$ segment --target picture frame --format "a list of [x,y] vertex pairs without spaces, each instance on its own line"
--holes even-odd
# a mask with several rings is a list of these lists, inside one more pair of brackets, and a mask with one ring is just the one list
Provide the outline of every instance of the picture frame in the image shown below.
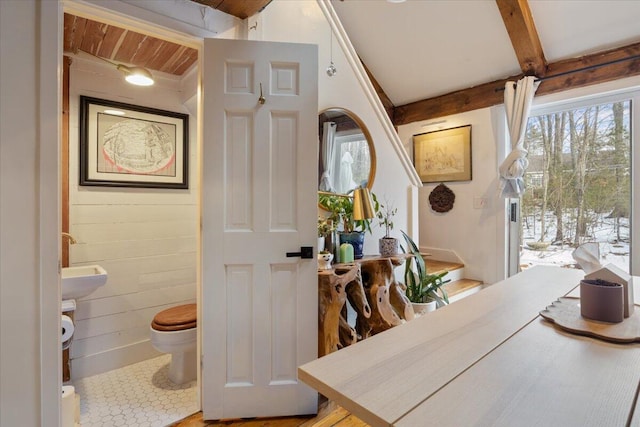
[[472,181],[471,133],[471,124],[458,127],[419,134],[413,136],[414,158],[414,166],[420,178],[423,183],[463,181]]
[[188,115],[180,113],[84,96],[80,96],[80,164],[79,185],[86,186],[132,187],[151,188],[188,189],[188,164],[189,156]]

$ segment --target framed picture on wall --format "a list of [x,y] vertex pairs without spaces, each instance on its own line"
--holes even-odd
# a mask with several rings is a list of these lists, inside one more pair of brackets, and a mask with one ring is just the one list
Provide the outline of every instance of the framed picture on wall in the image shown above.
[[188,115],[184,114],[89,97],[80,96],[80,185],[94,186],[188,189]]
[[459,181],[467,181],[472,179],[471,144],[471,124],[459,127],[419,134],[413,136],[414,156],[414,166],[423,183]]

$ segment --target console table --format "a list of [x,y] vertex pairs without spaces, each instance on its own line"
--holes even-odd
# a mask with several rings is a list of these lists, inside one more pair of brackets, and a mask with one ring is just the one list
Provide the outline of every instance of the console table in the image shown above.
[[[394,268],[403,264],[410,255],[400,254],[391,257],[368,256],[349,264],[335,264],[331,270],[318,270],[318,295],[319,299],[318,338],[318,356],[320,357],[352,344],[371,335],[401,324],[403,319],[410,320],[414,317],[413,310],[401,284],[395,280]],[[355,328],[348,324],[345,303],[348,299],[356,314]]]
[[[448,306],[299,367],[298,378],[372,426],[571,426],[640,426],[640,403],[636,400],[640,387],[640,344],[614,344],[562,332],[537,314],[559,297],[569,294],[583,276],[583,271],[553,267],[534,267]],[[635,278],[636,300],[640,297],[640,278]]]

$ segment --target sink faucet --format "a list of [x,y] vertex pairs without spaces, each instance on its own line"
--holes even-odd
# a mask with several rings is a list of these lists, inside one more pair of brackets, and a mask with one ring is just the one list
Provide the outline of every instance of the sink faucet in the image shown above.
[[65,237],[67,237],[69,240],[69,244],[76,244],[77,242],[75,238],[68,233],[66,232],[62,232],[62,236]]

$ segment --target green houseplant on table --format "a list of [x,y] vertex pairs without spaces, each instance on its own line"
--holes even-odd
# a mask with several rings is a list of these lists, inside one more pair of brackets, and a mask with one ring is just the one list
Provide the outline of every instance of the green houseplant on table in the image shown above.
[[381,256],[392,256],[398,254],[398,239],[391,237],[390,233],[394,226],[393,217],[397,212],[397,208],[394,208],[390,202],[386,198],[384,204],[380,203],[376,216],[378,219],[379,225],[385,227],[385,236],[379,239],[379,251]]
[[[320,215],[318,215],[317,236],[318,234],[318,252],[326,251],[331,253],[333,241],[332,238],[335,227],[335,223],[331,218],[327,218]],[[329,244],[327,244],[327,239],[329,239]]]
[[320,206],[330,213],[328,219],[335,224],[340,224],[340,228],[338,231],[340,243],[349,243],[353,245],[355,258],[360,259],[363,255],[364,236],[366,231],[371,232],[371,223],[370,219],[374,217],[378,209],[379,205],[375,195],[371,193],[373,201],[372,207],[375,213],[369,218],[356,219],[356,215],[354,215],[354,196],[347,195],[332,194],[319,192],[318,198]]
[[[415,313],[422,313],[433,310],[437,307],[443,306],[449,303],[447,292],[442,286],[451,280],[443,280],[448,273],[447,271],[436,274],[428,274],[424,260],[415,242],[403,231],[401,231],[407,246],[407,253],[413,254],[413,257],[408,258],[405,265],[405,275],[406,295],[413,305]],[[416,267],[413,269],[414,261]]]

